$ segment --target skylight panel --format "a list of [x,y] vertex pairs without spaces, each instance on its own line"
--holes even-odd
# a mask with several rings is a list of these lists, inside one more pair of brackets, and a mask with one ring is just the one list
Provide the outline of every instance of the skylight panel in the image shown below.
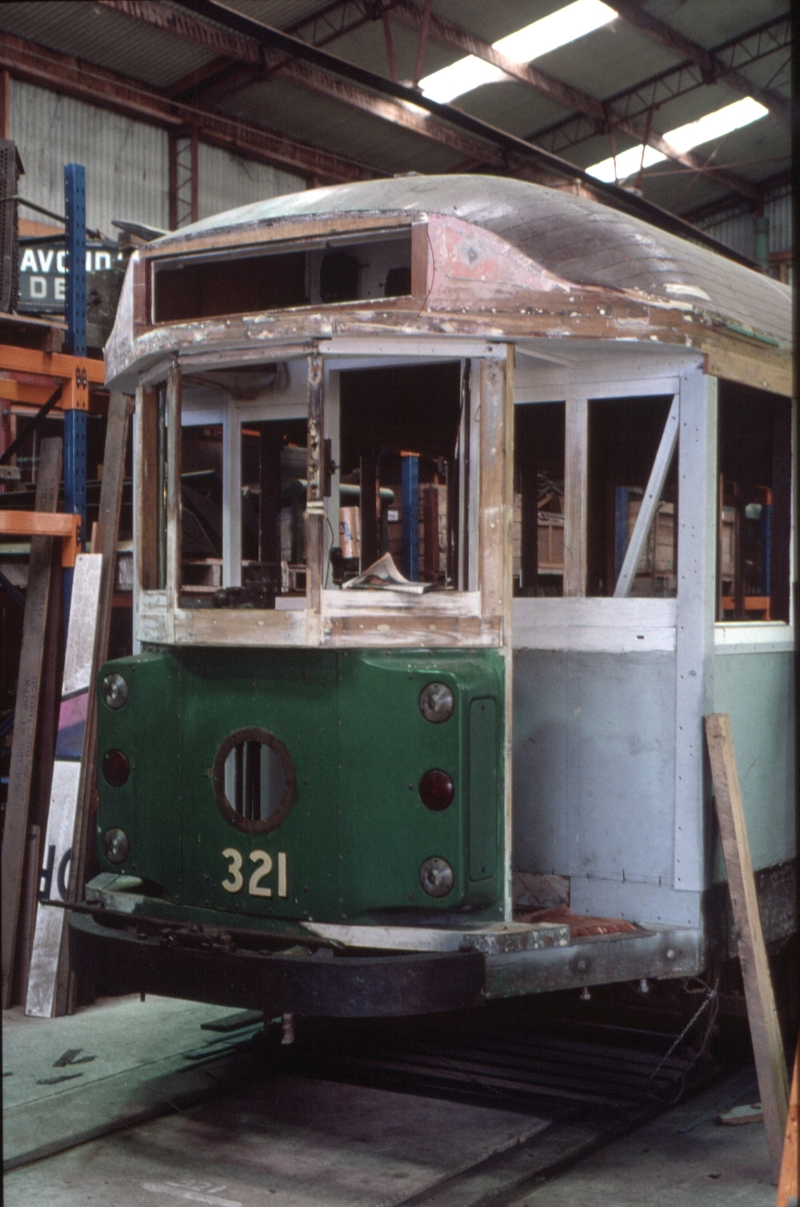
[[[702,144],[724,136],[759,119],[769,113],[765,107],[751,97],[746,97],[740,100],[666,133],[663,137],[677,152],[685,153]],[[617,180],[624,180],[639,171],[642,161],[642,146],[638,145],[618,154],[616,160],[612,157],[586,168],[587,173],[602,181],[613,183]],[[668,158],[661,152],[649,146],[644,149],[644,168]]]
[[[526,63],[593,31],[615,19],[618,14],[601,0],[575,0],[571,4],[495,42],[492,47],[517,63]],[[484,84],[509,78],[501,69],[475,56],[468,56],[419,80],[422,91],[432,100],[445,103]]]

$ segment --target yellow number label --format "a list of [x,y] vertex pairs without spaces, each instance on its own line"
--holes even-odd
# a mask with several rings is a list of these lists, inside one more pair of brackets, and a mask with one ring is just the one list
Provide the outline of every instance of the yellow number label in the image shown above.
[[[248,879],[248,895],[261,898],[272,898],[273,889],[261,883],[273,870],[273,858],[264,850],[254,850],[248,855],[249,861],[257,865]],[[220,882],[222,887],[231,894],[240,892],[244,886],[243,865],[243,857],[239,851],[233,848],[227,848],[222,851],[222,856],[229,862],[228,877]],[[286,853],[280,851],[277,856],[277,897],[282,898],[288,897],[288,874]]]
[[229,865],[228,872],[230,879],[226,879],[221,882],[223,888],[230,893],[237,893],[242,889],[244,881],[241,871],[243,862],[242,857],[238,850],[231,848],[227,848],[222,851],[222,856],[229,861]]
[[272,896],[272,889],[268,887],[261,887],[261,881],[272,871],[273,863],[271,856],[262,850],[255,850],[250,853],[249,857],[250,861],[259,864],[250,877],[248,885],[248,892],[250,896],[268,898]]

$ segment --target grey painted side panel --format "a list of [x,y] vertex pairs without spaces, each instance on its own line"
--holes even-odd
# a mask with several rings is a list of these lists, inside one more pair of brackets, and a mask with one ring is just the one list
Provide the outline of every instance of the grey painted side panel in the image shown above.
[[520,870],[672,886],[675,735],[675,656],[669,653],[618,654],[521,650],[514,654],[514,867]]
[[[795,821],[794,733],[793,710],[794,689],[793,652],[781,653],[726,653],[715,656],[714,687],[714,710],[730,714],[754,869],[763,868],[793,857],[796,850]],[[714,863],[714,881],[724,879],[724,870],[717,842]]]
[[584,877],[572,877],[570,889],[571,908],[574,914],[628,919],[646,926],[654,924],[700,928],[702,921],[702,893],[677,890],[670,886]]

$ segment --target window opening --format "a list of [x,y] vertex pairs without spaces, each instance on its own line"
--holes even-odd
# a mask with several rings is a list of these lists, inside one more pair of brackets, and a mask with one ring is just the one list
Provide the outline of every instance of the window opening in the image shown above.
[[411,294],[411,232],[409,227],[397,234],[328,239],[302,248],[187,257],[184,261],[156,261],[153,266],[153,319],[155,323],[184,321],[232,314],[251,313],[309,305],[330,304],[407,295]]
[[[589,400],[587,543],[587,595],[598,596],[674,597],[677,592],[677,411],[672,396],[650,396],[633,398]],[[621,581],[629,543],[641,539],[641,553],[623,588]],[[637,529],[638,516],[644,507],[645,523]]]
[[307,425],[304,419],[244,422],[241,432],[241,517],[242,581],[241,600],[253,606],[273,607],[276,595],[306,595],[306,571],[304,529],[307,483]]
[[515,408],[513,551],[513,590],[515,596],[562,596],[564,567],[564,475],[565,453],[565,402],[519,404]]
[[221,424],[183,425],[181,446],[181,607],[201,607],[210,605],[213,595],[222,585],[223,531],[223,431]]
[[143,590],[164,590],[166,586],[167,543],[166,536],[167,454],[167,385],[163,383],[155,388],[143,390],[141,414],[142,471],[140,512],[143,530],[139,537],[141,586]]
[[717,620],[729,621],[789,620],[791,445],[791,404],[787,398],[720,380],[718,419],[718,537]]
[[216,753],[212,769],[212,782],[216,802],[227,821],[240,831],[253,834],[275,831],[291,810],[297,797],[296,771],[288,749],[273,733],[257,727],[236,730],[221,743]]
[[462,418],[462,369],[459,361],[440,364],[346,371],[341,374],[339,555],[333,550],[334,582],[348,582],[388,553],[397,571],[409,580],[440,589],[460,587],[457,551],[466,534],[467,508],[459,505],[459,466],[466,443]]

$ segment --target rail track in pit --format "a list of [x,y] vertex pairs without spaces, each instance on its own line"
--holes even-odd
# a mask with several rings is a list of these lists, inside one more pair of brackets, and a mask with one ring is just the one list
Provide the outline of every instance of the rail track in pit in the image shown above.
[[360,1022],[300,1019],[295,1043],[282,1046],[280,1026],[264,1026],[250,1014],[221,1021],[231,1029],[208,1032],[181,1057],[193,1088],[181,1093],[179,1069],[143,1111],[124,1114],[27,1156],[6,1168],[7,1207],[33,1201],[49,1207],[48,1186],[61,1207],[99,1201],[114,1206],[200,1202],[217,1207],[254,1207],[264,1202],[310,1207],[336,1201],[380,1207],[473,1207],[504,1202],[549,1179],[722,1077],[723,1071],[705,1052],[713,1023],[713,999],[694,1000],[695,1013],[636,1005],[619,1012],[620,1021],[579,1017],[584,1005],[571,993],[567,1017],[563,995],[529,1013],[517,1004],[452,1016]]

